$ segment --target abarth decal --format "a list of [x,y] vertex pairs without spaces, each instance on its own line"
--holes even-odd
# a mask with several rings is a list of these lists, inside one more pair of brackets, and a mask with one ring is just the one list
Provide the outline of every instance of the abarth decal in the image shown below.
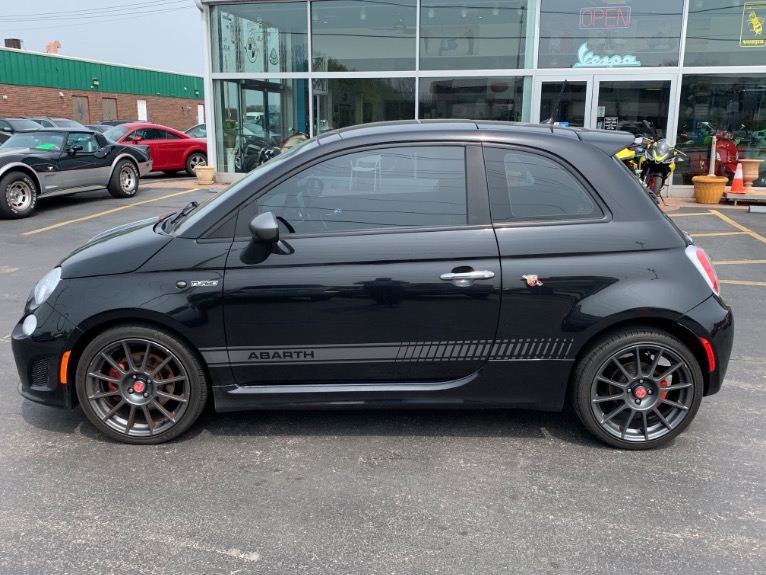
[[379,363],[422,363],[427,362],[555,360],[573,359],[570,354],[575,340],[568,338],[519,338],[494,341],[490,340],[468,340],[366,344],[282,347],[274,346],[230,348],[212,348],[201,350],[206,362],[212,366],[283,365],[308,364]]
[[528,274],[521,277],[526,280],[528,286],[533,287],[542,286],[543,282],[539,280],[538,276],[533,274]]

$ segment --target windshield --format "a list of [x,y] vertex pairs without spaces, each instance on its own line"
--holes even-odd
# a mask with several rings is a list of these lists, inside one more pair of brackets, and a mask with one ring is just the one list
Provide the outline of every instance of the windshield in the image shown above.
[[14,130],[25,130],[38,129],[42,127],[41,124],[31,120],[21,119],[7,119],[6,121],[11,125]]
[[182,221],[176,230],[176,234],[180,236],[193,225],[202,219],[223,201],[243,188],[251,185],[256,180],[264,174],[277,166],[290,157],[298,153],[307,146],[308,142],[316,142],[314,137],[278,155],[255,168],[246,176],[210,198],[195,208],[184,221]]
[[27,132],[14,134],[5,142],[0,147],[5,149],[14,148],[27,148],[43,150],[62,150],[65,139],[64,133],[46,131],[44,132]]
[[104,136],[113,141],[117,141],[130,130],[130,126],[126,125],[120,125],[112,128],[104,132]]

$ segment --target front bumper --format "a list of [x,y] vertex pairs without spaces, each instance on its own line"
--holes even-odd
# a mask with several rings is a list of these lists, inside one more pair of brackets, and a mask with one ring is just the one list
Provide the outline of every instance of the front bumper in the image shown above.
[[22,327],[23,321],[30,313],[26,313],[13,329],[11,341],[13,353],[20,379],[18,389],[22,396],[36,402],[54,406],[70,408],[75,405],[72,382],[62,382],[60,376],[61,364],[64,353],[69,349],[68,344],[82,334],[72,323],[46,303],[31,312],[37,318],[37,328],[29,335],[24,335]]

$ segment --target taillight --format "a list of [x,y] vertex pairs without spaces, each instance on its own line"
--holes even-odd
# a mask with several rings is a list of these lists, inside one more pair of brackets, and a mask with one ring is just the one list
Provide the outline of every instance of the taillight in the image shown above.
[[703,249],[693,245],[689,245],[685,250],[686,254],[716,295],[720,295],[720,290],[717,275],[707,254]]

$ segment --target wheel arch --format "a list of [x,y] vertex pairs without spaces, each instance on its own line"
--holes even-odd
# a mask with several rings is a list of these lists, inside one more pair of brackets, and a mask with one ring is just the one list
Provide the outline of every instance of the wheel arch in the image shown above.
[[622,332],[628,329],[637,329],[644,328],[661,330],[677,338],[688,348],[699,364],[703,375],[704,395],[707,395],[710,384],[710,374],[707,368],[708,362],[706,353],[697,336],[689,329],[673,320],[656,316],[643,318],[630,318],[621,320],[604,327],[590,336],[588,340],[580,347],[574,359],[567,383],[565,401],[571,404],[575,375],[577,367],[583,359],[593,348],[596,342],[614,333]]
[[169,332],[180,341],[188,346],[200,363],[205,374],[206,384],[212,398],[212,387],[209,366],[195,344],[183,334],[182,326],[173,322],[163,321],[167,316],[149,313],[144,310],[123,310],[124,314],[106,314],[89,319],[85,324],[79,326],[81,334],[70,348],[70,354],[67,366],[67,379],[72,408],[76,407],[79,403],[76,392],[75,379],[78,364],[86,347],[100,334],[109,329],[122,325],[141,325]]
[[32,168],[25,164],[21,163],[12,163],[0,168],[0,179],[13,172],[21,172],[32,178],[37,188],[38,198],[41,194],[41,184],[36,172]]
[[116,157],[113,162],[112,162],[108,180],[109,182],[114,174],[116,168],[120,161],[124,159],[130,161],[133,165],[136,170],[137,174],[140,179],[140,171],[137,160],[134,157],[127,153],[122,153]]

